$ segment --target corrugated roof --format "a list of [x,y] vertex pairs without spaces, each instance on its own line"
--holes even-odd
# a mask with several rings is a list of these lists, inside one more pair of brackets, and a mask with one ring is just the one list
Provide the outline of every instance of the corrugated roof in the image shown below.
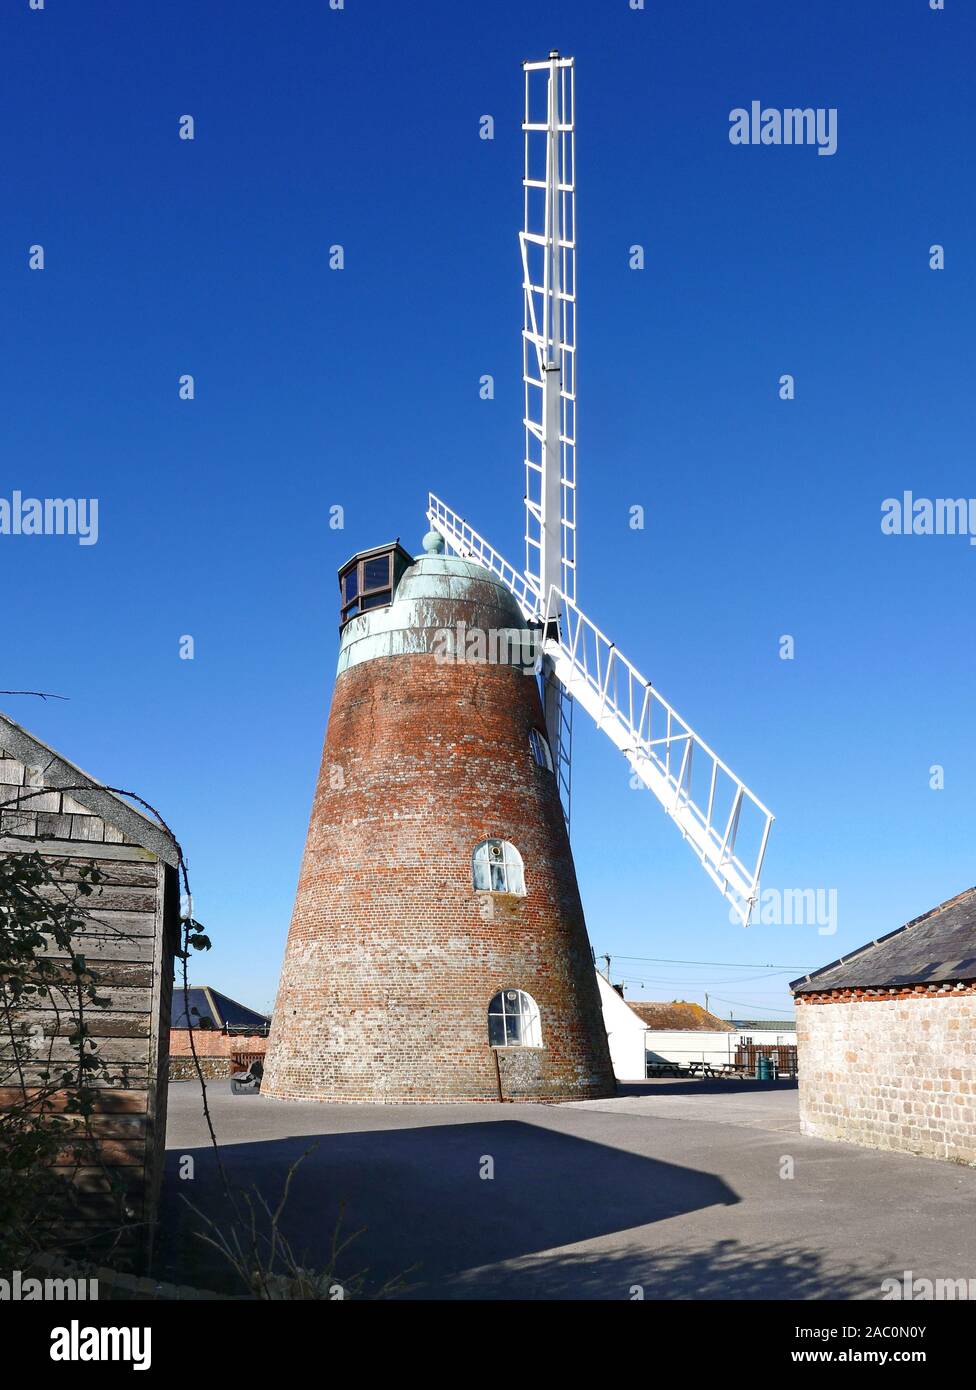
[[704,1009],[700,1004],[684,1001],[674,1001],[669,1003],[627,1000],[628,1005],[645,1023],[647,1027],[660,1031],[694,1031],[698,1032],[733,1031],[730,1024]]
[[941,904],[929,912],[811,974],[791,982],[791,989],[798,994],[845,988],[878,988],[976,979],[976,891],[974,887]]

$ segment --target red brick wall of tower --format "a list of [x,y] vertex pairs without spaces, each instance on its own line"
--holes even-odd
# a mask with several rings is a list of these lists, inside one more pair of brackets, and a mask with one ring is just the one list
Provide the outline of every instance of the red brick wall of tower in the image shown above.
[[[615,1086],[572,856],[553,774],[535,763],[528,731],[545,727],[537,682],[514,665],[440,662],[430,653],[372,658],[343,672],[337,680],[271,1033],[263,1090],[270,1096],[342,1102],[497,1100],[499,1077],[505,1099],[558,1100],[612,1095]],[[504,988],[529,992],[541,1011],[542,1048],[499,1049],[497,1067],[488,1040],[487,1012],[491,997]],[[471,853],[480,842],[495,837],[514,843],[524,860],[526,895],[513,897],[475,892],[472,884]]]

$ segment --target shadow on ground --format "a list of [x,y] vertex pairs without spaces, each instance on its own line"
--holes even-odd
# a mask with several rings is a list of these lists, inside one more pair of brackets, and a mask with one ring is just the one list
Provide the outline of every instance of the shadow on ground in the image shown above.
[[[496,1294],[451,1287],[462,1272],[511,1261],[653,1223],[713,1205],[732,1205],[740,1199],[725,1182],[709,1173],[663,1162],[515,1120],[299,1137],[221,1146],[221,1160],[233,1187],[256,1188],[273,1207],[278,1201],[290,1167],[307,1153],[295,1175],[281,1227],[304,1262],[317,1269],[328,1268],[333,1239],[341,1216],[344,1235],[363,1229],[334,1272],[341,1282],[366,1269],[372,1288],[407,1272],[415,1296],[533,1296],[506,1290],[507,1272]],[[194,1235],[205,1225],[183,1198],[227,1230],[231,1216],[211,1148],[168,1152],[155,1271],[160,1278],[217,1290],[238,1291],[223,1259]],[[568,1296],[621,1297],[621,1269],[573,1262],[557,1254],[544,1262],[559,1286],[562,1269]],[[187,1155],[192,1159],[193,1180],[180,1179]],[[539,1281],[530,1271],[519,1283]],[[494,1176],[484,1178],[489,1160]]]
[[798,1090],[798,1081],[794,1078],[786,1078],[773,1082],[760,1082],[753,1079],[677,1079],[663,1078],[658,1080],[643,1082],[617,1082],[617,1097],[661,1096],[674,1095],[710,1095],[714,1094],[729,1095],[758,1093],[773,1093]]
[[[521,1260],[507,1267],[465,1272],[437,1292],[438,1297],[451,1299],[586,1300],[823,1300],[880,1297],[878,1275],[825,1259],[811,1250],[785,1243],[746,1244],[730,1238],[695,1247],[637,1247],[612,1252],[556,1251],[542,1259]],[[424,1296],[422,1289],[405,1296]]]

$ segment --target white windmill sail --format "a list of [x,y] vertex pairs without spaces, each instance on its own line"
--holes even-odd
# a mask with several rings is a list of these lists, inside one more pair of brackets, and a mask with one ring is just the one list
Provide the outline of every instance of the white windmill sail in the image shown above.
[[453,552],[490,568],[513,593],[526,620],[542,625],[545,718],[568,822],[569,815],[571,720],[577,702],[628,760],[634,776],[654,794],[745,926],[749,923],[773,815],[576,605],[576,318],[575,101],[573,60],[551,53],[547,61],[525,64],[525,117],[524,227],[520,235],[524,294],[523,357],[526,497],[525,568],[521,574],[449,507],[430,493],[427,518]]
[[542,606],[553,585],[576,601],[576,283],[575,182],[575,105],[573,60],[553,53],[547,61],[524,64],[525,87],[524,142],[524,222],[520,237],[524,291],[523,362],[525,450],[525,572],[534,583]]
[[[576,245],[575,198],[575,76],[573,60],[552,52],[546,61],[524,63],[524,220],[520,238],[524,301],[523,346],[525,501],[525,572],[536,592],[540,611],[552,591],[576,597]],[[542,673],[546,721],[567,822],[570,818],[572,707],[547,662]]]
[[[580,705],[626,758],[636,776],[657,798],[744,925],[748,924],[759,890],[759,878],[773,815],[637,669],[568,596],[554,589],[540,614],[533,587],[495,549],[432,493],[427,514],[431,524],[456,554],[484,565],[499,577],[513,593],[527,619],[542,617],[545,657],[565,697]],[[561,615],[558,626],[550,620],[557,611]]]

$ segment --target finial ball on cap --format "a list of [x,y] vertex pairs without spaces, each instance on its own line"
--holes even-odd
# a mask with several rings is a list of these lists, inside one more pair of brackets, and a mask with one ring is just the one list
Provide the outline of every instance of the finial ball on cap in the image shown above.
[[440,533],[433,529],[426,533],[423,539],[423,547],[425,552],[431,555],[442,554],[444,551],[444,541]]

